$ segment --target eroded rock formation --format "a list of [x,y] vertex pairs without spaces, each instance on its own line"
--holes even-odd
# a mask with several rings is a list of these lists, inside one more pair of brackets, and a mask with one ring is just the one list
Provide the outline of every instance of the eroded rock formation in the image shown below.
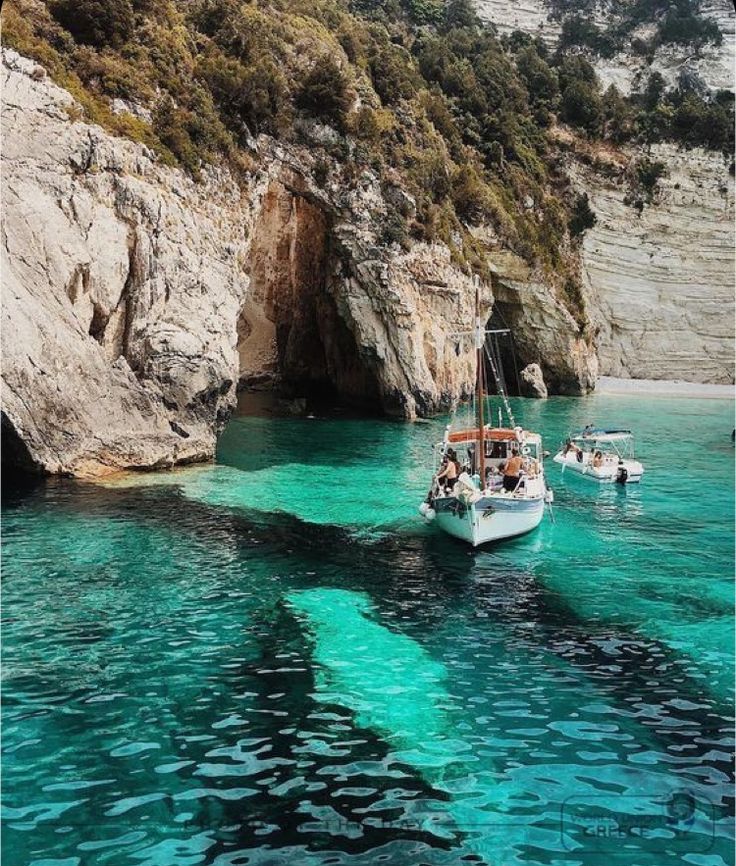
[[519,354],[518,363],[524,366],[535,364],[540,367],[545,381],[554,393],[566,395],[578,395],[594,389],[598,373],[598,361],[595,352],[591,351],[591,337],[588,328],[575,318],[556,292],[552,291],[519,257],[509,252],[493,252],[489,258],[494,272],[494,309],[504,327],[510,328]]
[[521,371],[520,375],[522,392],[525,396],[543,399],[547,398],[548,392],[543,376],[541,368],[536,364],[529,364]]
[[[227,171],[208,171],[198,183],[158,163],[144,146],[111,137],[99,128],[77,121],[72,97],[47,79],[40,67],[12,52],[3,52],[3,430],[10,454],[40,471],[91,476],[120,469],[164,466],[212,456],[217,433],[232,408],[240,376],[273,375],[297,388],[330,386],[337,395],[405,417],[432,412],[469,391],[473,382],[470,346],[457,350],[449,335],[468,326],[475,302],[471,279],[452,264],[448,248],[417,244],[409,253],[377,243],[386,209],[377,178],[367,172],[357,185],[345,185],[335,166],[320,187],[312,180],[309,152],[289,152],[263,140],[259,170],[237,185]],[[489,287],[483,287],[482,303],[487,312],[492,300]]]
[[[598,223],[585,234],[581,252],[586,314],[590,321],[602,375],[722,383],[734,382],[734,245],[733,241],[734,183],[732,161],[712,151],[679,148],[671,144],[623,148],[591,142],[583,146],[587,153],[572,153],[565,166],[579,192],[587,193]],[[694,73],[707,88],[733,90],[736,41],[736,13],[730,0],[703,0],[698,13],[718,23],[723,44],[694,48],[677,44],[659,46],[652,63],[628,49],[611,58],[591,57],[603,89],[613,82],[624,94],[642,88],[651,72],[661,72],[669,88],[676,85],[681,72]],[[551,49],[556,47],[561,29],[550,0],[474,0],[479,14],[505,34],[517,29],[541,36]],[[515,297],[505,291],[497,292],[499,304],[515,303],[518,314],[514,319],[524,340],[534,328],[540,312],[522,301],[527,281],[523,278],[509,281]],[[662,163],[664,174],[648,196],[632,190],[631,180],[641,162]],[[593,13],[596,23],[604,30],[619,9],[607,0],[598,0]],[[537,359],[530,355],[526,360],[540,362],[547,382],[557,389],[556,376],[545,368],[544,357],[551,348],[545,345]],[[653,26],[643,23],[631,36],[652,37]],[[524,327],[523,316],[533,318]],[[558,129],[559,139],[567,134]]]

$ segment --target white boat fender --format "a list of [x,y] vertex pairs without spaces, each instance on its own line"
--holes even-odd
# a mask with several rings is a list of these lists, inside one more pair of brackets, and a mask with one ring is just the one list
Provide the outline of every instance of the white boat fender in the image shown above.
[[424,517],[427,522],[431,522],[435,517],[436,513],[434,509],[429,502],[425,501],[421,503],[418,509],[419,513]]
[[544,499],[547,504],[552,504],[554,501],[554,494],[552,489],[547,489],[545,493],[545,495]]

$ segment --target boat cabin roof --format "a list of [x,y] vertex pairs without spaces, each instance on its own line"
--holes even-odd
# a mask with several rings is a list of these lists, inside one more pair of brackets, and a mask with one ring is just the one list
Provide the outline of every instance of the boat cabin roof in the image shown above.
[[[541,438],[539,434],[508,428],[499,428],[485,427],[483,434],[485,440],[499,442],[524,442],[534,444],[541,444]],[[456,431],[449,434],[448,441],[452,443],[473,442],[479,440],[479,432],[478,427],[474,428]]]
[[634,434],[629,430],[615,430],[595,429],[593,430],[587,430],[578,432],[571,436],[571,441],[576,442],[597,442],[601,443],[622,441],[632,439]]

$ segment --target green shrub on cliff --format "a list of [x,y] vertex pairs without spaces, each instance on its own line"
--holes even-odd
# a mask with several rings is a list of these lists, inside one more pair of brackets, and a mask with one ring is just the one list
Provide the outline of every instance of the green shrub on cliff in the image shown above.
[[589,135],[594,136],[600,133],[603,120],[603,103],[595,87],[582,81],[574,81],[564,91],[561,104],[561,118],[565,121],[586,131]]
[[558,75],[546,60],[539,53],[538,46],[528,45],[521,49],[516,55],[516,64],[530,97],[531,104],[536,108],[542,108],[548,111],[555,111],[558,107],[560,91]]
[[135,26],[134,10],[130,0],[56,0],[51,5],[51,11],[54,17],[74,38],[78,42],[101,48],[107,47],[118,48],[132,37]]
[[[593,218],[570,196],[549,129],[560,119],[589,136],[604,135],[617,142],[671,139],[724,149],[732,138],[733,103],[725,96],[711,97],[684,83],[669,93],[653,77],[646,91],[627,99],[612,88],[602,95],[592,66],[575,45],[551,55],[542,41],[518,32],[499,40],[492,29],[482,26],[469,0],[226,0],[54,0],[7,0],[2,9],[3,41],[41,62],[55,79],[75,96],[89,120],[149,145],[169,164],[177,163],[197,178],[205,166],[226,160],[239,170],[251,163],[259,134],[315,151],[315,174],[322,183],[339,171],[343,184],[356,183],[367,168],[384,184],[401,186],[411,195],[412,207],[391,207],[384,228],[384,241],[406,245],[411,238],[447,243],[457,263],[483,269],[480,247],[471,230],[476,222],[488,221],[505,245],[560,280],[565,279],[567,235],[583,232]],[[602,39],[582,18],[567,24],[563,43]],[[115,97],[151,111],[150,123],[131,113],[111,111]],[[333,127],[333,134],[317,133],[309,117]],[[567,15],[573,7],[567,0],[555,0]]]
[[677,43],[690,47],[698,48],[709,43],[720,46],[723,38],[716,22],[711,19],[700,17],[696,5],[691,2],[679,2],[669,9],[659,26],[658,31],[659,40],[663,43]]
[[332,57],[325,55],[318,59],[296,91],[295,99],[297,106],[326,121],[332,123],[340,130],[344,129],[345,120],[352,101],[350,96],[347,77]]
[[707,44],[721,45],[723,37],[716,22],[702,13],[700,0],[632,0],[610,5],[608,9],[608,23],[601,29],[593,22],[591,13],[595,4],[592,0],[551,0],[553,12],[561,23],[562,35],[561,41],[562,47],[584,48],[603,56],[609,56],[629,46],[632,30],[647,24],[654,34],[646,41],[637,36],[640,47],[633,46],[636,53],[645,54],[653,52],[658,45],[676,43],[697,51]]
[[583,234],[587,230],[594,227],[597,221],[597,217],[591,208],[587,194],[584,193],[576,197],[569,221],[569,229],[572,236],[576,237]]
[[648,197],[651,201],[658,182],[666,173],[666,165],[660,161],[654,161],[647,159],[641,159],[636,166],[636,173],[638,181]]

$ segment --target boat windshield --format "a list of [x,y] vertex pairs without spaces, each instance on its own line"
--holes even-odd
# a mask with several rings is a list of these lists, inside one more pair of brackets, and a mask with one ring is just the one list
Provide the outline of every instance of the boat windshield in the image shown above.
[[587,429],[577,432],[570,436],[570,441],[586,451],[600,450],[613,452],[621,456],[634,457],[634,439],[631,431],[619,429],[614,430],[585,428]]
[[627,430],[612,430],[587,428],[582,431],[578,431],[571,435],[571,440],[575,442],[616,442],[633,441],[633,435],[631,431]]

